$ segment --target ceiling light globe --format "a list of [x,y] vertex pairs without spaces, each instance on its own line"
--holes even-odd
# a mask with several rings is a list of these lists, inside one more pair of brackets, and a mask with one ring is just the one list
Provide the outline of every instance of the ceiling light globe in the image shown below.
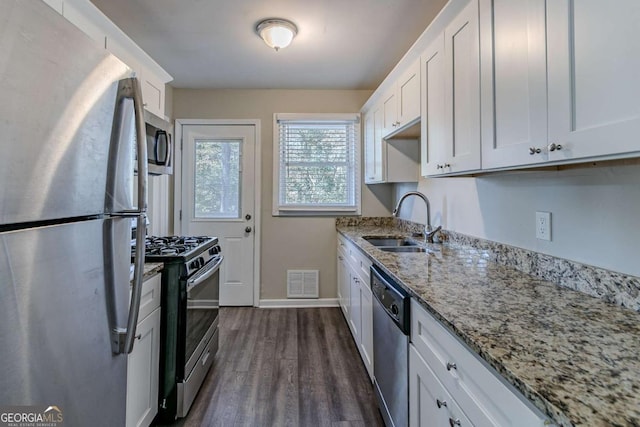
[[279,19],[269,19],[261,22],[256,26],[256,31],[266,44],[277,51],[282,48],[286,47],[290,44],[297,33],[297,27],[292,22]]

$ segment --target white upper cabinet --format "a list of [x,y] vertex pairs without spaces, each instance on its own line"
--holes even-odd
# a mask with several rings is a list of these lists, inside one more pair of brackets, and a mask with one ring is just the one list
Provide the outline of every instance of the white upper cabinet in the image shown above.
[[165,84],[172,80],[171,76],[164,70],[95,6],[88,0],[43,0],[91,38],[101,47],[107,49],[130,67],[139,79],[141,87],[145,109],[161,118],[165,117]]
[[365,130],[364,132],[365,160],[364,176],[366,184],[381,183],[385,182],[386,177],[384,173],[385,169],[384,143],[382,137],[383,109],[381,103],[374,106],[371,110],[364,115],[364,124]]
[[386,93],[382,96],[383,114],[383,122],[382,133],[383,137],[390,137],[416,122],[420,117],[420,62],[416,59],[400,76]]
[[540,0],[480,0],[481,47],[482,79],[482,168],[487,169],[538,163],[548,160],[548,152],[545,148],[547,139],[547,100],[545,34],[545,2]]
[[443,172],[443,166],[446,162],[445,157],[446,153],[445,146],[448,142],[447,135],[447,127],[445,117],[445,81],[444,34],[440,34],[427,48],[421,55],[421,84],[423,89],[421,99],[421,174],[425,176],[434,175]]
[[446,156],[445,172],[455,173],[480,169],[481,164],[480,151],[480,71],[478,17],[478,4],[476,0],[472,0],[463,10],[446,28],[444,32],[445,68],[446,93],[445,98],[445,118],[448,129],[447,136],[449,143],[445,144]]
[[640,43],[638,37],[638,24],[640,20],[640,2],[636,0],[619,0],[612,2],[593,0],[555,0],[547,3],[547,31],[549,91],[549,144],[561,145],[562,149],[549,151],[549,160],[562,161],[595,156],[606,156],[623,157],[638,154],[640,129]]
[[394,87],[386,93],[383,97],[382,104],[382,136],[385,137],[391,134],[398,128],[397,103],[396,89]]
[[462,173],[481,169],[480,122],[480,63],[477,1],[473,0],[454,18],[448,24],[441,35],[437,36],[421,55],[422,103],[421,136],[421,173],[425,176]]
[[397,85],[397,116],[398,128],[401,128],[419,119],[421,110],[420,99],[420,93],[421,89],[420,80],[420,62],[418,58],[399,79]]
[[508,168],[547,163],[570,163],[585,159],[614,158],[637,156],[640,148],[636,138],[640,133],[640,86],[636,81],[640,73],[640,44],[635,30],[640,19],[640,2],[633,0],[606,2],[593,0],[545,2],[541,0],[481,0],[483,137],[482,169]]

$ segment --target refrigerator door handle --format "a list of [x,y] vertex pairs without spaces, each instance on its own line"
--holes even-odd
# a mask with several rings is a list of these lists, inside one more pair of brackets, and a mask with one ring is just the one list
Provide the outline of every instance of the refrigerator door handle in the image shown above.
[[147,188],[148,166],[148,157],[146,139],[146,128],[144,116],[142,95],[139,78],[132,78],[133,88],[133,98],[135,114],[135,122],[137,147],[138,187],[138,208],[140,212],[146,212],[147,206]]
[[138,211],[128,210],[112,215],[115,216],[136,216],[137,220],[136,231],[136,249],[134,261],[134,277],[126,331],[119,329],[113,331],[116,336],[112,341],[114,345],[113,351],[117,354],[129,354],[133,349],[136,333],[142,289],[144,271],[145,255],[146,220],[147,196],[147,152],[145,123],[143,113],[142,95],[139,80],[135,78],[131,78],[133,90],[137,150],[138,176]]
[[[146,217],[146,213],[138,213],[136,216],[136,244],[134,260],[134,267],[133,284],[131,290],[131,295],[127,320],[126,328],[117,327],[112,330],[112,350],[114,354],[127,354],[131,353],[135,341],[143,283],[145,257]],[[112,217],[131,217],[134,215],[128,214],[116,214]]]

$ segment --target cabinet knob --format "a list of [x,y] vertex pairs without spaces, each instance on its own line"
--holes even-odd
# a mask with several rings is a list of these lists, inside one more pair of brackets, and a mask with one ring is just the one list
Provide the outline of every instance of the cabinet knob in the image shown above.
[[397,124],[395,121],[393,124],[392,122],[392,127],[396,127],[397,125]]
[[445,167],[439,164],[436,166],[438,170],[443,168]]
[[447,163],[445,164],[444,164],[443,168],[450,168],[451,166],[451,165]]
[[451,371],[453,369],[457,369],[457,365],[455,363],[447,362],[446,367],[447,371]]
[[398,127],[401,123],[400,121],[396,121],[395,123]]
[[549,151],[553,151],[560,150],[562,149],[562,145],[560,144],[551,143],[548,147]]
[[542,150],[539,148],[534,147],[530,147],[529,149],[530,153],[528,154],[532,155],[536,154],[540,154]]
[[248,226],[245,228],[245,232],[248,233],[250,233],[252,231],[252,227]]
[[461,425],[461,421],[458,419],[449,418],[449,421],[450,427],[460,426]]
[[440,399],[436,399],[436,403],[438,408],[447,407],[447,402],[443,400],[442,402]]

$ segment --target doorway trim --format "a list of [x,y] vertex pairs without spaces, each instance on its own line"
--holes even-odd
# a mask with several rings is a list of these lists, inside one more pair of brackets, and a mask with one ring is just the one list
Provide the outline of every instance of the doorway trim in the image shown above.
[[175,130],[174,179],[174,196],[173,225],[175,234],[181,234],[182,186],[182,158],[183,136],[183,125],[253,125],[255,130],[254,187],[254,260],[253,307],[259,307],[260,302],[261,278],[260,274],[261,250],[261,177],[261,119],[175,119]]

